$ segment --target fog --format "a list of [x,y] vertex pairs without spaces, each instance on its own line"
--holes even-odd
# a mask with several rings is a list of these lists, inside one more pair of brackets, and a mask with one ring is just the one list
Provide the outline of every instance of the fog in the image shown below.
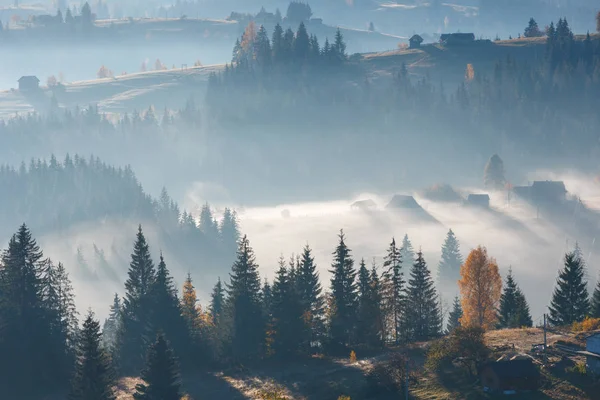
[[[448,228],[453,230],[460,242],[462,255],[466,258],[470,249],[480,245],[487,247],[489,254],[497,259],[503,278],[511,267],[530,304],[533,318],[536,323],[547,309],[558,272],[562,265],[564,253],[573,249],[575,242],[579,243],[586,258],[590,288],[594,287],[598,274],[596,237],[587,230],[578,228],[575,216],[565,215],[568,223],[556,222],[554,217],[540,216],[535,208],[515,198],[507,200],[506,192],[493,193],[491,197],[491,209],[487,210],[464,204],[432,202],[415,192],[401,192],[412,195],[425,211],[420,214],[412,210],[390,210],[385,207],[394,193],[362,193],[354,197],[317,202],[289,203],[264,207],[244,207],[238,204],[214,204],[217,214],[225,205],[237,208],[242,232],[248,236],[256,254],[262,277],[272,280],[280,255],[287,260],[293,254],[298,254],[307,243],[313,249],[324,289],[329,287],[332,253],[337,243],[339,230],[343,229],[356,264],[364,257],[369,266],[374,261],[381,273],[383,256],[392,236],[399,242],[407,233],[415,251],[421,249],[435,278],[442,247]],[[79,312],[92,307],[101,318],[105,316],[114,293],[123,294],[130,253],[138,221],[115,220],[76,225],[61,233],[40,236],[39,241],[47,256],[63,262],[73,277]],[[209,300],[209,291],[218,276],[227,281],[230,265],[221,265],[215,270],[180,264],[174,255],[165,251],[164,256],[179,288],[191,267],[201,303],[206,306]],[[589,209],[600,205],[600,186],[588,175],[571,171],[538,171],[531,174],[531,179],[563,179],[571,196],[579,196]],[[93,254],[93,244],[104,251],[118,278],[113,280],[100,276],[92,281],[78,278],[76,255],[79,247],[91,267],[100,271]],[[196,184],[181,203],[186,208],[192,210],[211,200]],[[164,248],[152,224],[141,221],[155,260]],[[378,207],[370,211],[351,209],[351,203],[365,199],[373,199]],[[458,285],[439,288],[447,304],[458,291]],[[487,192],[482,188],[464,187],[459,190],[462,194]],[[409,274],[409,267],[404,264],[404,273]],[[600,215],[595,215],[597,227]]]

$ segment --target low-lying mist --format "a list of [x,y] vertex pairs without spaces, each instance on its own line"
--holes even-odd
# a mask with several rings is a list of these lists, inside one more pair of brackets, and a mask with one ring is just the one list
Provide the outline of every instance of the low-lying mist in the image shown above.
[[[578,242],[586,258],[591,289],[595,285],[598,271],[595,265],[595,230],[578,225],[577,209],[567,208],[555,211],[560,217],[538,210],[504,191],[491,193],[490,210],[463,203],[445,203],[428,200],[416,189],[402,194],[412,195],[422,209],[391,209],[386,207],[394,193],[363,193],[352,197],[313,202],[292,202],[287,204],[245,207],[238,204],[217,204],[216,215],[226,206],[237,208],[242,234],[247,234],[255,251],[262,278],[273,279],[279,256],[289,259],[292,254],[298,254],[307,243],[313,250],[324,288],[329,288],[331,255],[337,243],[339,230],[343,229],[357,265],[363,257],[369,266],[374,261],[382,272],[382,259],[393,236],[399,242],[407,233],[415,252],[421,249],[435,278],[443,242],[449,229],[455,231],[464,258],[477,245],[486,245],[491,256],[496,257],[503,277],[510,267],[527,297],[535,321],[547,310],[558,271],[562,266],[562,256]],[[79,311],[92,307],[102,319],[106,315],[114,292],[123,295],[131,251],[138,223],[142,225],[156,263],[161,250],[179,288],[190,270],[202,305],[208,304],[210,291],[218,276],[227,281],[231,266],[181,265],[175,255],[164,251],[167,247],[161,240],[155,226],[150,222],[114,219],[76,225],[62,232],[39,237],[39,242],[47,257],[64,263],[73,280]],[[598,227],[599,216],[593,211],[600,196],[600,186],[591,176],[576,172],[538,171],[531,174],[531,180],[555,179],[564,181],[571,197],[579,196],[591,225]],[[185,209],[194,210],[210,199],[211,191],[200,185],[191,186],[181,204]],[[356,200],[372,199],[377,206],[367,210],[350,207]],[[458,285],[441,288],[446,304],[459,292]],[[465,197],[470,193],[488,193],[482,188],[464,187],[455,189]],[[90,271],[82,271],[79,257],[83,256]],[[409,267],[404,263],[404,274],[409,275]]]

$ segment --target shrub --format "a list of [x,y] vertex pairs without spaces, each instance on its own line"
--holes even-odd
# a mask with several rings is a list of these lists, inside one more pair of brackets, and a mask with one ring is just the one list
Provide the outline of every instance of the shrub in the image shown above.
[[427,354],[426,367],[431,370],[436,371],[455,363],[465,367],[471,376],[475,375],[479,368],[489,358],[490,350],[486,346],[484,342],[484,330],[479,327],[458,327],[450,335],[435,342],[431,345]]
[[114,76],[113,72],[103,65],[102,65],[98,71],[97,73],[97,77],[100,79],[105,78],[109,78]]
[[341,395],[338,398],[338,400],[351,400],[351,398],[349,396]]
[[600,318],[590,318],[588,315],[583,321],[579,322],[574,322],[572,326],[572,330],[576,332],[588,332],[600,329]]
[[272,388],[268,389],[263,389],[259,391],[259,399],[264,400],[289,400],[289,399],[284,393],[283,389],[279,388]]
[[375,364],[369,371],[366,376],[367,386],[367,390],[370,396],[376,396],[385,394],[400,393],[404,390],[406,381],[407,367],[408,360],[403,354],[395,353],[388,360]]
[[587,375],[587,370],[585,362],[577,362],[573,367],[569,367],[565,370],[569,373],[585,376]]
[[47,78],[47,86],[49,87],[53,87],[57,85],[59,83],[54,75],[52,75]]
[[352,350],[350,354],[350,362],[354,363],[355,361],[356,363],[357,359],[356,354],[354,350]]

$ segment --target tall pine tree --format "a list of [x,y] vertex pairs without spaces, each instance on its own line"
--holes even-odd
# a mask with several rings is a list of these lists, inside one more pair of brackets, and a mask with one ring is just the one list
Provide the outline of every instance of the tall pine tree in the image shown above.
[[[0,335],[0,376],[2,376],[0,391],[6,398],[23,398],[39,396],[68,385],[68,375],[70,371],[65,371],[63,363],[56,364],[62,354],[68,354],[69,350],[65,342],[61,345],[56,327],[57,315],[56,311],[61,305],[56,303],[57,296],[52,300],[47,296],[49,284],[46,274],[48,263],[25,223],[8,242],[8,248],[2,255],[0,266]],[[36,380],[36,384],[31,386],[33,376]]]
[[460,268],[464,261],[462,256],[460,253],[459,243],[452,229],[450,229],[447,234],[445,241],[442,247],[442,253],[438,268],[438,282],[443,285],[448,284],[456,285],[456,283],[460,278]]
[[504,328],[517,328],[525,326],[530,327],[532,326],[532,322],[528,305],[524,295],[515,281],[512,273],[512,269],[510,269],[506,279],[504,289],[500,301],[499,313],[498,317],[499,323],[499,327]]
[[155,342],[150,347],[148,351],[146,366],[142,372],[141,377],[144,383],[136,385],[136,390],[132,397],[136,400],[181,400],[179,371],[177,363],[168,342],[162,334],[159,334]]
[[388,335],[391,335],[395,343],[398,343],[400,339],[400,333],[404,310],[405,292],[405,283],[402,271],[402,260],[401,249],[397,247],[394,237],[392,240],[385,256],[383,265],[384,269],[382,276],[383,280],[383,288],[382,286],[384,307],[386,315]]
[[346,246],[344,231],[340,231],[339,238],[339,242],[333,254],[334,258],[330,272],[332,273],[331,284],[331,291],[332,301],[330,313],[329,330],[329,337],[333,350],[338,351],[345,351],[351,340],[353,335],[356,316],[357,296],[356,283],[355,285],[356,272],[354,266],[354,262],[351,256],[351,250]]
[[209,310],[212,320],[213,325],[216,327],[220,327],[223,316],[224,307],[225,299],[224,295],[225,295],[223,286],[220,277],[214,287],[211,296],[211,300]]
[[90,310],[87,315],[80,333],[77,348],[77,356],[71,390],[69,396],[69,400],[115,400],[115,395],[112,388],[114,383],[113,378],[109,355],[102,346],[101,339],[100,326],[99,322],[95,320],[93,312]]
[[463,314],[460,298],[457,296],[455,296],[453,303],[452,309],[450,313],[448,318],[448,322],[446,328],[446,333],[450,333],[461,326],[460,319],[462,318]]
[[438,297],[435,288],[434,283],[421,251],[418,251],[416,259],[412,267],[408,284],[407,294],[406,327],[409,339],[420,341],[430,339],[440,335],[442,326],[438,301]]
[[145,351],[152,339],[152,311],[153,303],[151,293],[156,277],[155,267],[150,255],[150,251],[141,227],[139,226],[135,241],[128,274],[128,278],[125,284],[126,293],[123,303],[122,318],[119,335],[119,364],[120,372],[124,374],[137,374],[143,365],[145,356]]
[[109,316],[105,321],[103,327],[102,333],[103,345],[108,349],[112,349],[117,343],[117,336],[120,328],[120,324],[122,319],[122,309],[121,300],[118,294],[116,292],[113,299],[113,303],[110,307]]
[[302,347],[305,352],[310,351],[311,347],[322,343],[325,334],[324,313],[325,305],[316,265],[310,247],[306,245],[303,250],[301,257],[296,279],[296,285],[300,299],[305,325],[304,334],[302,340]]
[[152,285],[150,294],[152,303],[152,320],[151,322],[154,333],[162,332],[171,344],[177,357],[184,362],[192,361],[185,355],[189,354],[190,336],[181,310],[176,288],[171,277],[163,256],[161,252],[155,280]]
[[556,326],[563,326],[570,325],[574,322],[581,322],[589,312],[589,297],[587,289],[587,284],[584,279],[584,270],[580,259],[575,252],[565,254],[564,263],[565,267],[559,274],[549,309],[550,313],[549,319],[550,323]]
[[600,280],[599,280],[594,290],[593,295],[591,301],[591,306],[590,315],[594,318],[600,318]]
[[374,347],[380,345],[380,333],[379,329],[380,315],[380,302],[378,301],[377,284],[378,279],[375,268],[373,268],[373,276],[366,267],[364,259],[362,259],[360,265],[358,273],[358,306],[356,328],[356,344],[363,344]]
[[273,338],[272,349],[277,357],[283,359],[288,359],[298,354],[300,349],[302,334],[304,326],[302,316],[302,309],[296,286],[294,271],[294,264],[287,268],[282,258],[279,263],[279,269],[277,270],[272,292],[272,324]]
[[231,338],[231,349],[235,359],[245,361],[256,359],[261,356],[264,338],[264,325],[262,313],[261,294],[261,284],[258,269],[253,250],[248,239],[245,235],[240,242],[237,254],[237,258],[232,267],[230,275],[230,282],[227,286],[228,296],[228,306],[232,317]]

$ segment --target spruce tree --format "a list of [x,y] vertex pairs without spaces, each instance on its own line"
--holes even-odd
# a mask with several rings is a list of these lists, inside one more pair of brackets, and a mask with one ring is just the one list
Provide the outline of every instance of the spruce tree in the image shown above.
[[124,374],[134,374],[139,372],[144,362],[145,350],[152,339],[152,309],[153,303],[151,293],[156,277],[156,273],[147,242],[140,226],[139,226],[135,241],[128,274],[128,278],[125,284],[126,293],[123,303],[122,321],[119,334],[119,367]]
[[62,379],[68,380],[69,379],[74,358],[76,338],[78,327],[77,312],[75,306],[73,291],[70,280],[64,267],[60,262],[57,267],[49,260],[47,260],[44,281],[44,299],[46,316],[50,325],[51,333],[51,343],[47,343],[47,349],[53,356],[47,355],[52,358],[55,370],[63,372]]
[[600,280],[599,280],[594,290],[593,295],[591,301],[591,308],[590,313],[591,317],[596,318],[600,318]]
[[331,288],[332,304],[330,312],[329,331],[329,339],[334,350],[345,350],[350,343],[354,330],[356,314],[357,297],[355,280],[356,274],[354,266],[354,262],[351,256],[351,251],[345,243],[345,234],[340,230],[339,238],[339,242],[333,254],[334,258],[330,272],[332,274],[331,283]]
[[136,400],[180,400],[182,396],[180,390],[180,381],[177,363],[168,342],[162,334],[159,334],[154,344],[151,345],[148,351],[146,366],[142,372],[141,377],[144,383],[136,385],[136,390],[132,397]]
[[185,361],[191,360],[187,357],[190,337],[185,320],[183,317],[176,288],[171,277],[163,256],[161,252],[159,263],[157,269],[156,278],[153,283],[150,294],[152,303],[152,328],[154,333],[162,332],[166,338],[172,345],[175,353],[180,360]]
[[485,167],[484,174],[484,184],[486,188],[494,189],[499,190],[503,189],[506,182],[504,175],[504,165],[502,159],[495,153],[489,160]]
[[90,310],[87,315],[80,333],[77,345],[77,356],[71,390],[69,396],[69,400],[115,400],[115,395],[113,389],[113,376],[110,363],[110,359],[108,354],[103,347],[101,342],[100,323],[94,319],[94,313]]
[[113,299],[113,303],[110,307],[109,317],[105,321],[103,327],[102,333],[103,345],[108,349],[112,349],[117,343],[117,337],[120,326],[122,315],[122,309],[121,300],[118,294],[116,292]]
[[462,318],[463,314],[462,308],[460,300],[457,295],[454,299],[452,309],[449,315],[446,331],[447,333],[451,333],[456,329],[461,326],[460,319]]
[[370,275],[371,291],[371,303],[373,307],[374,320],[374,324],[373,328],[377,335],[372,337],[377,341],[370,344],[373,346],[381,346],[385,341],[385,320],[383,296],[384,293],[382,284],[375,262],[373,264]]
[[415,260],[415,254],[412,245],[409,238],[407,234],[404,235],[402,246],[400,250],[402,260],[408,265],[411,265]]
[[460,268],[464,261],[462,256],[460,253],[459,243],[452,229],[450,229],[447,234],[445,241],[442,247],[441,259],[438,268],[438,280],[442,285],[451,283],[455,285],[460,278]]
[[395,240],[393,237],[383,262],[384,270],[382,275],[383,281],[383,299],[385,311],[388,316],[386,319],[390,320],[389,325],[391,325],[391,334],[395,343],[399,343],[400,337],[400,332],[404,309],[404,302],[405,298],[404,291],[405,282],[403,277],[402,268],[402,260],[401,249],[396,246]]
[[226,207],[219,228],[219,232],[223,249],[227,255],[227,259],[233,262],[235,258],[238,247],[238,243],[240,238],[240,232],[236,212]]
[[303,250],[301,257],[296,279],[296,284],[304,318],[305,324],[304,334],[302,340],[302,349],[307,352],[310,351],[311,344],[322,343],[325,334],[324,315],[325,306],[318,271],[310,248],[307,244]]
[[550,323],[556,326],[563,326],[570,325],[574,322],[581,322],[589,312],[589,298],[587,288],[587,284],[584,279],[584,272],[580,258],[573,252],[565,254],[564,269],[560,271],[549,309],[550,313],[549,319]]
[[295,37],[294,44],[294,56],[297,61],[301,64],[306,61],[309,55],[310,45],[310,39],[305,26],[303,22],[301,22]]
[[440,335],[442,322],[440,317],[440,313],[437,294],[435,288],[434,283],[421,251],[418,251],[416,259],[412,267],[408,283],[407,296],[406,321],[406,329],[408,333],[408,338],[417,341],[428,340]]
[[283,259],[280,259],[279,265],[273,285],[272,296],[272,321],[271,325],[273,333],[273,341],[272,348],[279,359],[288,359],[298,354],[300,349],[302,334],[304,326],[302,316],[302,309],[294,279],[293,264],[287,269]]
[[217,327],[220,327],[223,316],[225,299],[224,294],[224,289],[220,277],[219,277],[217,282],[213,289],[211,296],[211,302],[209,308],[213,324]]
[[195,288],[190,273],[188,273],[183,286],[183,291],[181,303],[181,312],[188,329],[189,334],[194,340],[198,340],[200,333],[199,321],[200,319],[200,313],[197,305],[198,301]]
[[379,304],[375,286],[378,279],[375,268],[373,268],[374,277],[372,276],[366,266],[364,259],[362,259],[360,265],[358,273],[358,306],[356,328],[356,343],[372,346],[376,346],[379,342],[380,333],[378,328],[379,318]]
[[505,282],[504,290],[500,299],[499,316],[498,314],[499,327],[504,328],[517,328],[525,326],[532,327],[532,323],[528,305],[524,295],[515,281],[512,273],[512,269],[510,269]]
[[[68,371],[64,371],[64,364],[54,365],[54,359],[59,353],[68,354],[68,347],[57,340],[56,311],[61,306],[47,297],[48,283],[45,276],[48,263],[25,223],[8,242],[8,248],[2,255],[0,266],[0,320],[2,324],[0,328],[0,374],[3,378],[2,394],[8,398],[38,397],[55,389],[68,386]],[[32,377],[36,378],[36,385],[31,385]]]
[[263,316],[268,319],[268,316],[270,316],[272,311],[272,305],[273,295],[271,286],[265,277],[261,293],[261,297],[263,312]]
[[237,258],[232,267],[230,275],[230,282],[227,286],[228,296],[228,307],[230,311],[232,320],[231,335],[231,350],[235,359],[245,361],[256,359],[261,355],[264,338],[264,325],[260,292],[261,288],[260,279],[253,249],[251,247],[248,239],[245,235],[240,242],[237,254]]

